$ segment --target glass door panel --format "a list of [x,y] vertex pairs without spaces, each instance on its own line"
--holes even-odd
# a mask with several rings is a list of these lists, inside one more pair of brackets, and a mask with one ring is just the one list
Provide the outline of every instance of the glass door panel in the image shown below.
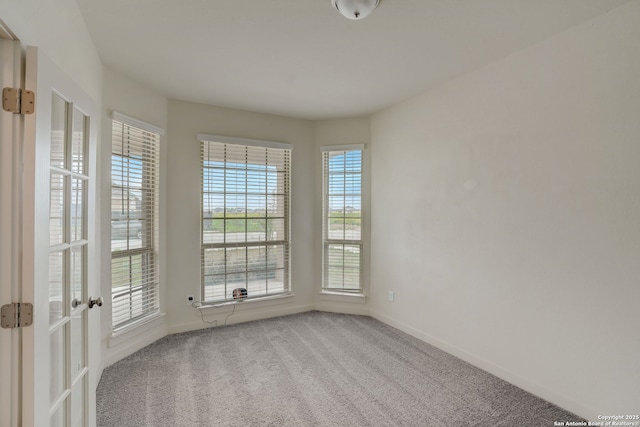
[[85,180],[73,178],[71,188],[71,241],[76,241],[81,240],[85,237],[84,228],[84,187]]
[[72,381],[77,381],[79,377],[83,374],[83,371],[86,366],[85,357],[85,350],[83,344],[85,327],[84,326],[84,318],[86,313],[86,309],[83,305],[72,317],[71,326],[71,375]]
[[86,257],[88,244],[86,228],[87,220],[87,198],[88,178],[86,174],[87,134],[88,118],[72,104],[57,94],[53,94],[51,121],[52,128],[50,145],[49,228],[49,256],[50,356],[49,384],[50,388],[50,425],[71,426],[83,426],[86,422],[87,342],[87,290]]
[[66,423],[65,424],[66,412],[65,408],[66,409],[64,405],[61,405],[54,413],[51,417],[50,423],[50,427],[64,427]]
[[71,153],[71,170],[76,173],[83,174],[85,173],[85,167],[86,163],[85,159],[86,145],[86,138],[85,138],[87,122],[88,122],[87,117],[76,108],[73,109],[73,129]]
[[83,427],[85,424],[85,409],[84,405],[85,399],[85,376],[73,386],[73,390],[71,396],[71,425],[74,427]]
[[63,243],[65,239],[64,235],[65,231],[64,209],[66,202],[65,175],[58,173],[51,173],[50,182],[50,190],[49,223],[50,245],[55,245]]
[[49,254],[49,321],[51,325],[63,317],[63,311],[64,303],[63,299],[64,295],[64,251],[56,251]]
[[80,304],[87,299],[84,293],[83,284],[85,280],[84,275],[84,263],[85,265],[84,247],[73,247],[71,250],[70,283],[70,290],[71,294],[70,296],[72,303],[72,308],[76,308],[73,305]]
[[50,384],[50,400],[52,404],[58,401],[63,394],[66,388],[65,379],[66,375],[65,352],[65,329],[63,324],[62,327],[55,328],[55,329],[50,336]]
[[67,102],[59,96],[54,94],[52,101],[51,137],[50,152],[50,165],[59,168],[65,168],[65,148],[67,121]]

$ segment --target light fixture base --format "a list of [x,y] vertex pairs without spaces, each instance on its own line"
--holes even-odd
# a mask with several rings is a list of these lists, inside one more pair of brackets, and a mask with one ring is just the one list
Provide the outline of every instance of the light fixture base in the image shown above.
[[345,17],[352,20],[358,20],[363,19],[369,15],[378,5],[380,0],[331,0],[333,6]]

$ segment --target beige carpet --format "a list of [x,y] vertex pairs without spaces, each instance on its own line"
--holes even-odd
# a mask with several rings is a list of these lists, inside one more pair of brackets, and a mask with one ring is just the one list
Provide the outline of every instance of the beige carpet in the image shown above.
[[98,389],[98,425],[114,427],[137,426],[508,426],[553,426],[555,421],[579,421],[578,417],[404,333],[368,317],[315,312],[301,314],[168,336],[104,370]]

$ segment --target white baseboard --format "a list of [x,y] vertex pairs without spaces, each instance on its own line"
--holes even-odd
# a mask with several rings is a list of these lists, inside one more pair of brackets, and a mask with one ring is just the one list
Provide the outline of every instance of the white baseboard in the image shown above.
[[531,380],[523,377],[490,362],[478,357],[433,336],[371,309],[369,315],[374,318],[438,348],[496,376],[532,394],[548,401],[562,408],[590,421],[599,421],[597,416],[605,413],[603,412],[594,410],[562,394],[558,393]]
[[[236,311],[228,320],[228,324],[244,323],[250,321],[258,320],[287,315],[301,313],[314,310],[314,305],[299,305],[285,308],[281,305],[274,308],[270,307],[247,311]],[[168,334],[173,334],[214,327],[212,324],[203,323],[199,316],[194,321],[172,326],[168,328]],[[225,317],[228,313],[224,312],[218,318],[223,322]]]
[[361,315],[370,316],[370,311],[368,307],[360,304],[344,305],[339,305],[334,303],[328,302],[320,302],[315,304],[314,309],[318,311],[336,313],[346,314]]
[[131,339],[125,340],[120,340],[120,343],[116,346],[109,347],[107,351],[106,357],[103,357],[101,367],[103,369],[130,355],[160,339],[167,335],[167,331],[165,325],[159,325],[140,333],[132,334]]

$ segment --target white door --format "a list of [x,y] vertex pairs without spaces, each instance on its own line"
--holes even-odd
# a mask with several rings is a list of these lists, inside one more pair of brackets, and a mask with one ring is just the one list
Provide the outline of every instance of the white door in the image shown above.
[[96,241],[96,141],[99,118],[96,104],[47,58],[32,47],[27,47],[25,88],[36,92],[36,113],[25,117],[23,203],[23,298],[33,300],[34,308],[33,326],[23,330],[23,390],[22,413],[24,426],[95,426],[96,357],[99,344],[99,326],[97,268],[98,255]]
[[[20,138],[23,119],[20,115],[0,109],[0,305],[7,305],[14,302],[22,302],[19,283],[19,234],[16,225],[19,221],[19,204],[16,199],[18,183],[18,164],[21,142]],[[16,426],[19,422],[19,403],[20,377],[17,373],[21,356],[21,328],[0,328],[0,426]],[[0,88],[11,87],[19,87],[22,79],[19,42],[14,40],[9,33],[0,28]]]

